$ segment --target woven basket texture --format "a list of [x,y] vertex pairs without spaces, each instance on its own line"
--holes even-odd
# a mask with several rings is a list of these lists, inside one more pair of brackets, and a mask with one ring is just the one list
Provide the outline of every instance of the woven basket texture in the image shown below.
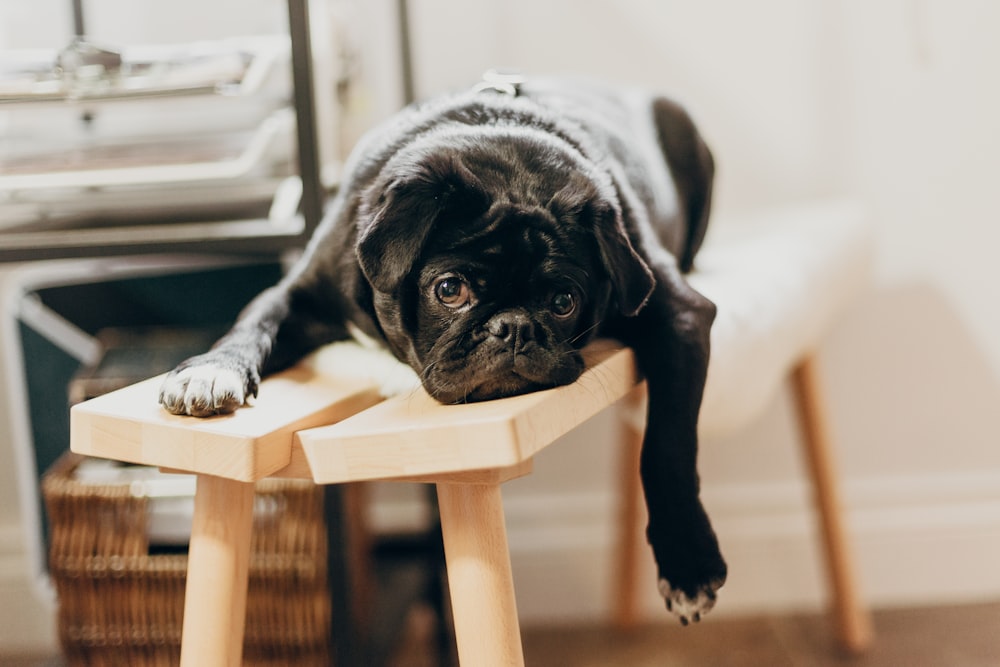
[[[149,498],[133,496],[129,484],[86,485],[75,480],[73,472],[83,457],[67,453],[52,466],[41,483],[50,525],[49,568],[59,599],[58,626],[61,645],[68,665],[146,666],[177,665],[179,660],[187,555],[151,553],[147,533]],[[327,584],[326,530],[323,518],[322,488],[303,480],[266,479],[256,485],[243,664],[262,667],[330,665],[330,605]]]

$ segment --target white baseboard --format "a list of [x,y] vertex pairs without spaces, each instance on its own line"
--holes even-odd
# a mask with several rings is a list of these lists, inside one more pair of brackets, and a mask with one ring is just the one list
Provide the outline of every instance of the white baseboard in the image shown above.
[[[968,602],[1000,598],[1000,570],[995,565],[1000,548],[1000,472],[859,480],[847,484],[843,493],[864,597],[872,607]],[[822,554],[806,485],[797,481],[779,484],[706,487],[703,495],[729,565],[729,580],[720,593],[716,614],[818,610],[826,599]],[[520,612],[525,623],[599,621],[608,616],[612,599],[613,496],[606,492],[594,494],[528,495],[509,498],[506,503],[509,535]],[[651,556],[642,560],[641,612],[651,620],[667,618],[655,590]]]
[[[862,480],[846,483],[844,495],[864,595],[873,607],[940,604],[1000,599],[1000,569],[995,566],[1000,549],[1000,471]],[[605,490],[593,493],[508,493],[505,503],[518,606],[524,624],[598,622],[608,617],[613,593],[614,496]],[[703,495],[730,567],[729,579],[722,591],[714,615],[819,610],[826,597],[820,551],[806,484],[790,483],[706,487]],[[6,650],[35,651],[55,648],[55,612],[31,579],[22,532],[18,525],[0,525],[0,647]],[[651,558],[642,559],[641,612],[650,620],[667,620],[655,590]],[[381,508],[384,515],[412,516],[412,503],[404,502]]]
[[35,580],[25,544],[25,536],[21,526],[15,523],[0,524],[0,653],[44,653],[57,651],[55,607],[52,597],[46,593],[45,587]]

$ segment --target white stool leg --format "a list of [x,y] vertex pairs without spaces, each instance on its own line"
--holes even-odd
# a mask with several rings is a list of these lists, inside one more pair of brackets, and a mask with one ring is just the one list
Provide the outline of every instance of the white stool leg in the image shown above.
[[449,585],[460,664],[471,667],[521,667],[524,663],[502,503],[500,484],[438,483],[437,487]]
[[207,475],[198,475],[193,522],[188,561],[180,664],[184,667],[237,667],[241,664],[245,619],[254,490],[254,484]]
[[807,461],[814,488],[816,502],[822,528],[823,542],[839,643],[845,650],[859,654],[871,643],[872,633],[870,614],[862,602],[842,514],[837,475],[835,470],[827,416],[818,378],[815,358],[807,355],[794,370],[793,379]]

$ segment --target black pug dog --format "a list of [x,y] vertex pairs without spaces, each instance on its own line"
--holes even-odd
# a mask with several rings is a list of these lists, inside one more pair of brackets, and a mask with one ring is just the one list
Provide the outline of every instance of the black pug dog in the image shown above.
[[322,344],[350,338],[354,328],[379,341],[417,372],[426,391],[444,404],[493,399],[574,382],[585,368],[579,350],[596,336],[611,337],[632,348],[648,385],[648,415],[640,469],[649,518],[647,533],[658,567],[660,593],[681,622],[696,621],[712,607],[727,570],[699,495],[696,428],[709,356],[709,333],[716,307],[684,282],[707,228],[714,168],[712,156],[685,110],[665,98],[575,81],[529,79],[519,83],[504,80],[411,106],[365,136],[348,161],[340,188],[306,250],[287,277],[251,302],[230,331],[205,354],[186,360],[165,379],[159,401],[172,413],[206,416],[232,412],[257,392],[260,376],[288,367]]

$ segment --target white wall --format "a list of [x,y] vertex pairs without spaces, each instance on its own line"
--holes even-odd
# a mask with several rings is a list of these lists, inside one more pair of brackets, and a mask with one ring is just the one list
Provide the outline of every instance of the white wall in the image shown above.
[[[863,584],[875,604],[929,603],[1000,597],[1000,575],[994,563],[1000,545],[1000,428],[993,414],[1000,401],[1000,268],[991,260],[1000,239],[993,185],[998,178],[1000,103],[1000,5],[990,0],[787,0],[686,2],[641,0],[411,0],[419,94],[467,84],[492,65],[517,66],[529,72],[569,71],[648,84],[687,102],[703,128],[720,164],[716,208],[721,217],[785,202],[842,194],[860,197],[868,206],[879,246],[874,288],[830,335],[822,351],[852,526],[856,533]],[[817,606],[823,597],[793,422],[786,395],[779,395],[759,422],[741,437],[703,443],[701,466],[705,495],[732,572],[716,613]],[[611,422],[602,418],[539,459],[534,475],[509,486],[509,523],[521,609],[530,621],[597,616],[606,604],[615,458]],[[237,16],[252,31],[284,19],[279,0],[259,0],[261,19],[250,20],[245,3],[189,3],[198,10],[182,14],[177,4],[99,1],[97,8],[128,7],[129,24],[91,20],[111,34],[172,41],[183,27],[204,36]],[[366,56],[358,108],[379,117],[395,106],[392,0],[369,0],[354,7],[361,26],[353,36]],[[17,583],[20,554],[9,451],[0,443],[0,580]],[[0,47],[55,44],[52,23],[30,20],[34,33],[15,27],[15,20],[55,15],[57,2],[46,0],[46,9],[37,3],[0,3]],[[645,602],[652,617],[661,618],[651,584]],[[0,623],[0,646],[23,634],[6,633]]]
[[[785,202],[839,194],[860,197],[868,206],[878,245],[876,283],[859,305],[831,334],[821,350],[863,583],[875,604],[928,603],[1000,597],[1000,573],[991,565],[1000,546],[1000,429],[992,415],[1000,397],[1000,270],[992,259],[1000,237],[993,184],[1000,175],[1000,86],[999,5],[988,1],[882,0],[843,3],[826,0],[671,2],[578,0],[414,1],[419,91],[423,93],[464,84],[498,63],[531,72],[572,71],[647,84],[676,96],[690,106],[715,152],[720,169],[715,211],[722,217]],[[732,568],[716,612],[817,606],[823,598],[793,416],[783,394],[757,424],[741,437],[703,443],[701,462],[704,494]],[[532,478],[511,484],[509,521],[522,608],[532,619],[545,620],[600,614],[607,601],[614,456],[600,439],[613,437],[608,423],[600,423],[543,457]],[[649,570],[646,604],[651,617],[660,617]]]

